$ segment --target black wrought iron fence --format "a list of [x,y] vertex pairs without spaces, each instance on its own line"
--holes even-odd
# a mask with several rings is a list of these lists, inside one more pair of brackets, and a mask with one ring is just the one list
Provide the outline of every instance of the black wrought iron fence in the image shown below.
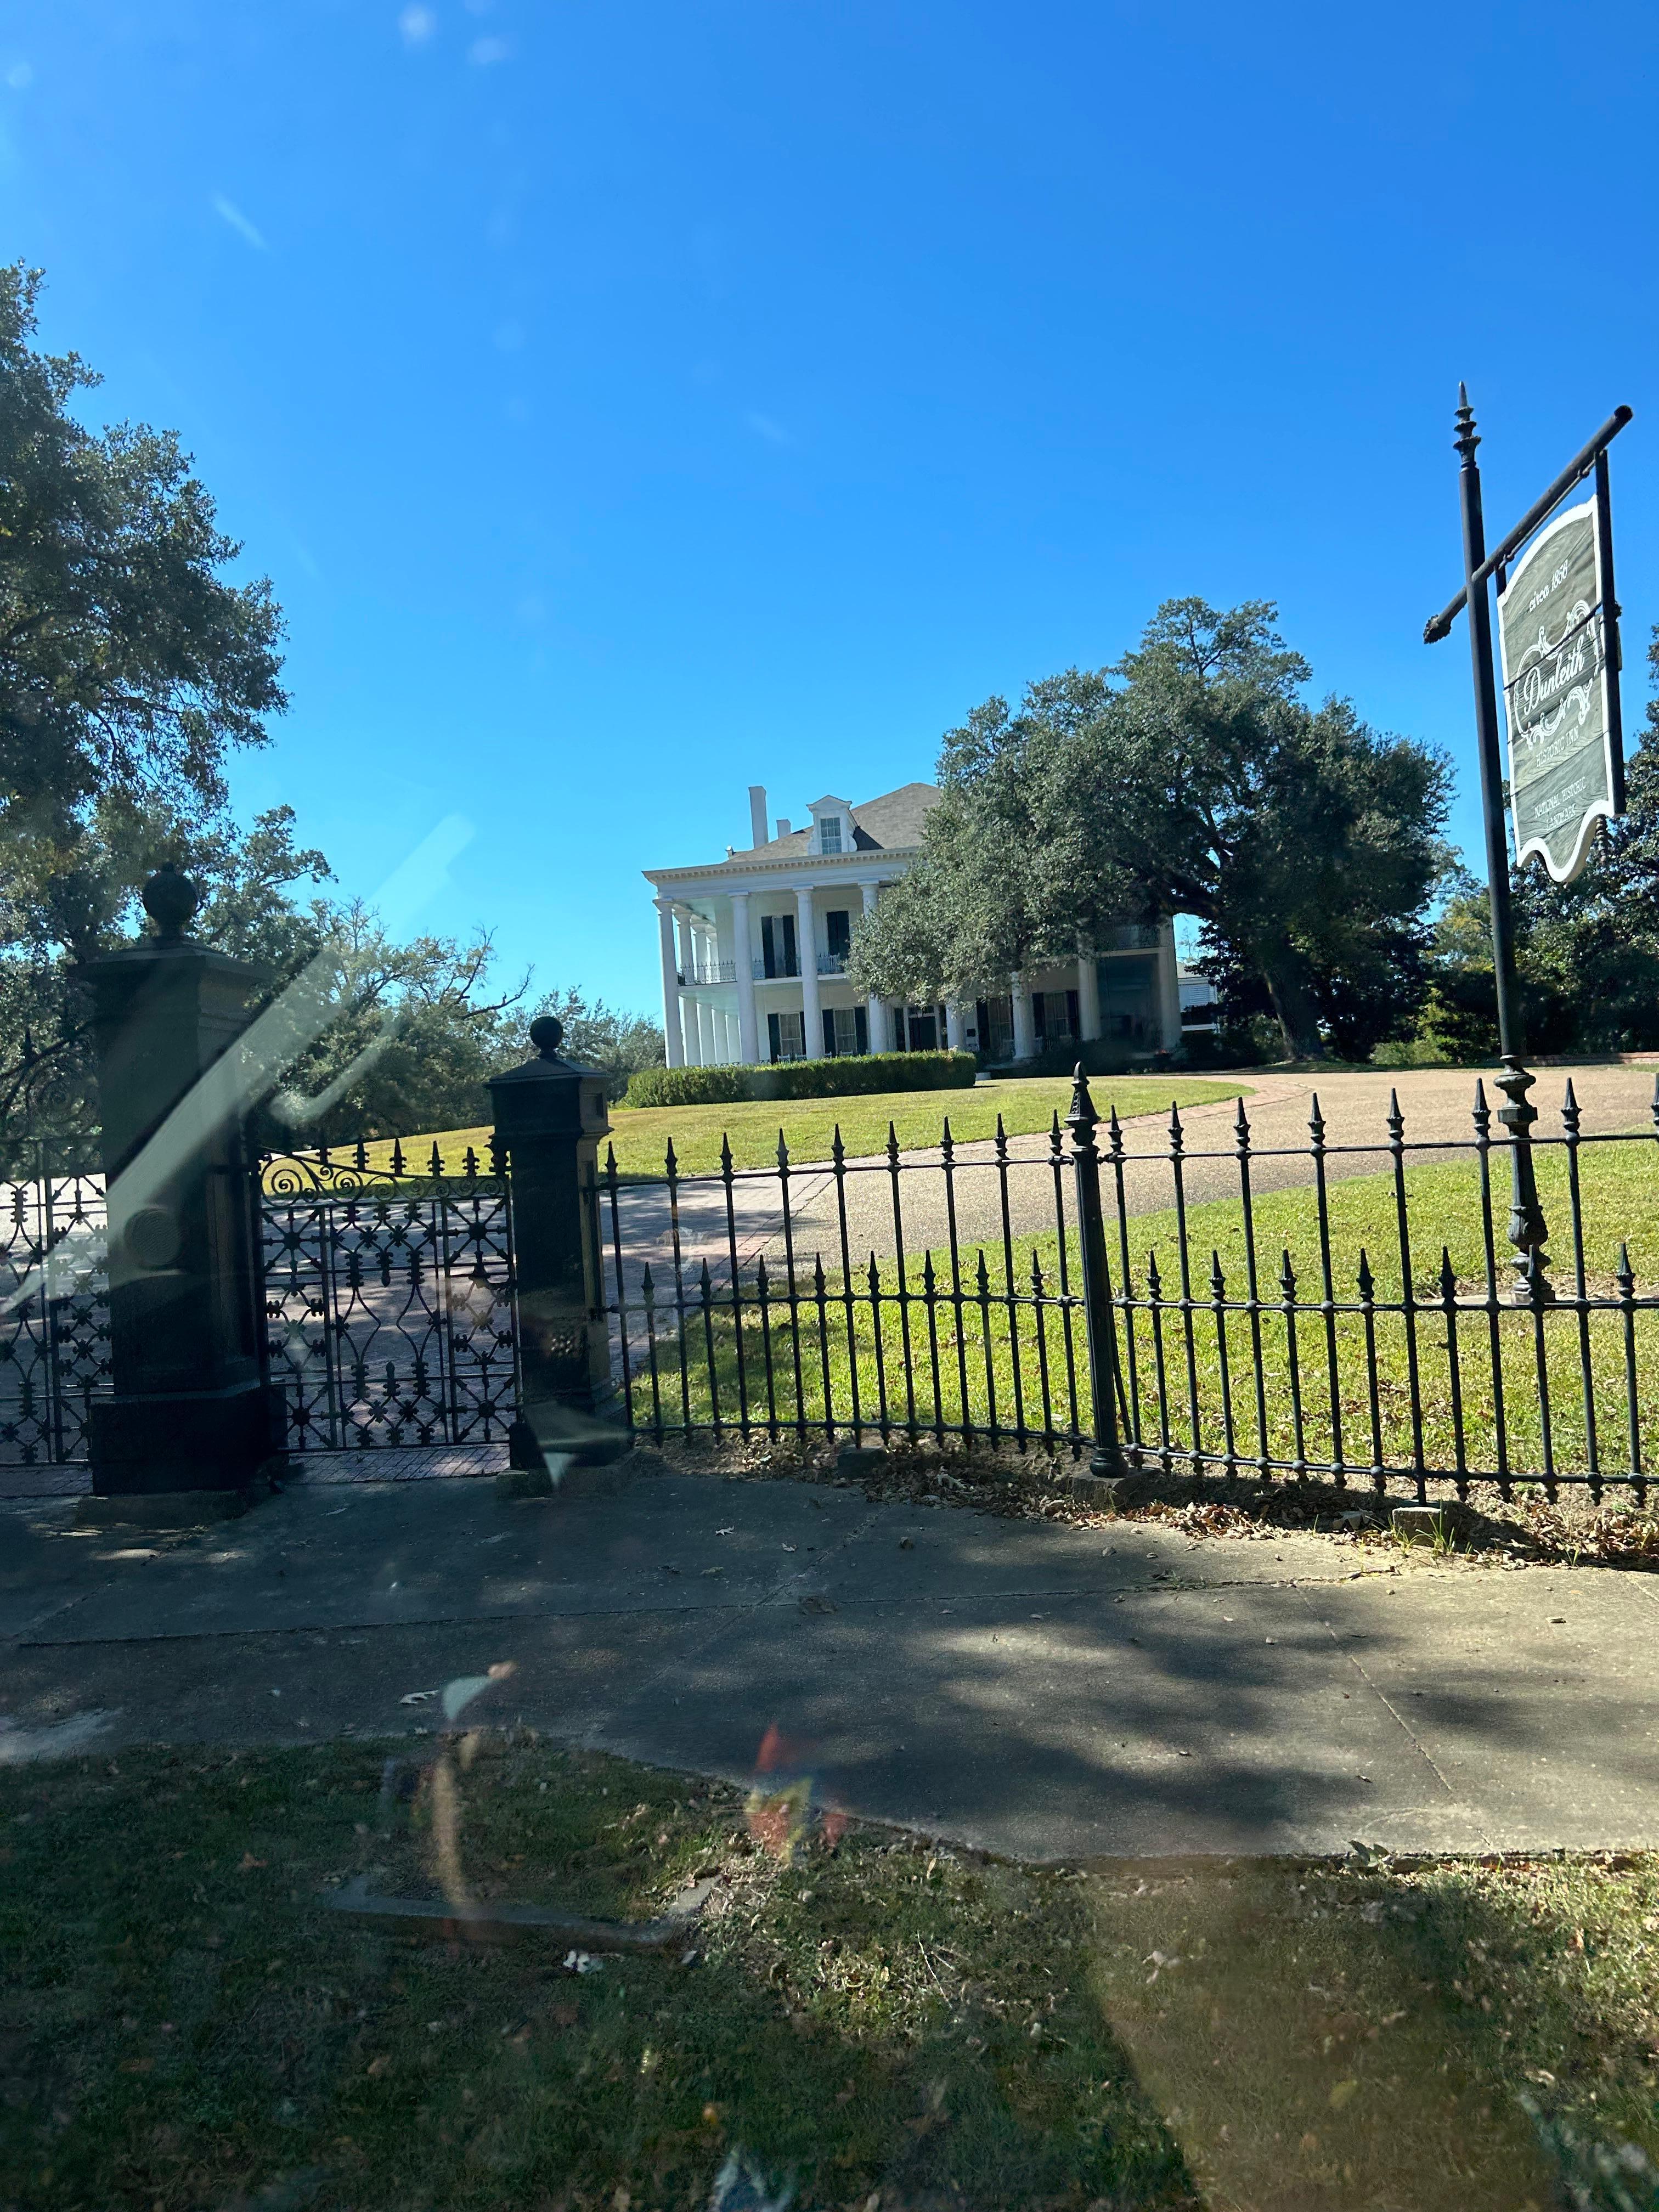
[[84,1459],[88,1401],[109,1386],[109,1317],[103,1188],[95,1137],[25,1134],[7,1140],[0,1150],[0,1466],[35,1466]]
[[[682,1174],[671,1146],[661,1178],[623,1177],[611,1153],[601,1174],[616,1379],[634,1427],[653,1435],[933,1436],[1200,1474],[1362,1485],[1379,1492],[1475,1483],[1632,1483],[1644,1498],[1659,1414],[1654,1285],[1659,1282],[1659,1085],[1647,1127],[1588,1133],[1569,1081],[1558,1137],[1501,1127],[1477,1082],[1468,1136],[1411,1138],[1395,1099],[1372,1141],[1333,1143],[1315,1097],[1304,1145],[1257,1146],[1242,1101],[1224,1146],[1194,1146],[1177,1109],[1155,1147],[1130,1143],[1114,1113],[1101,1125],[1080,1076],[1069,1119],[1040,1137],[956,1144],[945,1119],[938,1148],[861,1160],[793,1161],[781,1136],[775,1164],[704,1174]],[[1513,1170],[1534,1171],[1555,1270],[1507,1256],[1504,1190]]]
[[468,1147],[459,1160],[447,1164],[435,1142],[416,1165],[397,1141],[391,1146],[268,1154],[259,1162],[265,1299],[271,1379],[282,1384],[288,1407],[288,1447],[295,1451],[505,1442],[518,1407],[510,1208],[503,1162]]

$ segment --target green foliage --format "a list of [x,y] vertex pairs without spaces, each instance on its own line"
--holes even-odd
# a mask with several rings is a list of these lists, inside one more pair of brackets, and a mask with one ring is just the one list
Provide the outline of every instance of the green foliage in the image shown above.
[[87,957],[125,941],[141,915],[135,896],[159,852],[171,853],[204,890],[204,902],[192,926],[192,935],[214,949],[269,969],[273,995],[319,951],[333,923],[333,909],[319,897],[302,907],[295,902],[295,886],[326,880],[329,869],[322,854],[294,843],[294,810],[283,805],[260,813],[249,830],[240,830],[222,812],[192,828],[164,816],[153,839],[146,832],[155,815],[100,801],[94,805],[77,843],[76,867],[85,923],[70,944],[52,939],[13,944],[0,954],[0,1120],[12,1119],[27,1107],[40,1124],[64,1130],[85,1128],[96,1121],[87,994],[76,980],[76,944]]
[[1449,802],[1449,769],[1429,747],[1372,732],[1342,699],[1310,708],[1298,696],[1311,671],[1274,633],[1270,605],[1250,601],[1225,613],[1186,599],[1164,604],[1134,651],[1105,671],[1072,670],[1030,687],[1017,715],[994,697],[945,738],[938,770],[943,799],[928,817],[919,860],[855,931],[849,970],[859,988],[890,994],[971,999],[1033,962],[1072,957],[1079,943],[1125,921],[1190,914],[1204,921],[1206,966],[1237,998],[1249,986],[1260,995],[1241,1015],[1271,1010],[1288,1053],[1317,1054],[1325,1033],[1349,1057],[1409,1021],[1427,985],[1422,965],[1425,908],[1447,862],[1439,835]]
[[782,1100],[969,1087],[975,1080],[978,1063],[972,1054],[944,1051],[880,1054],[845,1055],[758,1066],[726,1065],[698,1068],[648,1067],[634,1077],[621,1103],[629,1108],[710,1104],[749,1100]]
[[[309,969],[312,996],[328,1018],[298,1055],[265,1133],[286,1142],[484,1120],[486,1077],[522,1054],[523,1026],[511,1016],[527,984],[490,996],[489,935],[393,943],[368,910],[295,894],[331,875],[323,854],[295,844],[293,808],[270,808],[244,830],[229,817],[224,769],[231,749],[266,742],[266,721],[286,704],[277,681],[282,620],[266,582],[233,586],[221,574],[241,550],[216,528],[213,504],[173,434],[131,425],[89,432],[69,411],[75,397],[100,380],[80,360],[33,349],[39,273],[0,268],[0,1121],[22,1115],[60,1129],[85,1128],[97,1115],[80,965],[130,939],[142,922],[137,891],[161,860],[173,860],[205,890],[191,933],[201,943],[268,970],[267,1003]],[[567,994],[553,1001],[578,1049],[620,1083],[661,1052],[651,1024]]]
[[977,1060],[973,1054],[943,1050],[836,1056],[816,1060],[782,1061],[757,1069],[751,1097],[766,1099],[790,1099],[968,1088],[976,1081]]
[[216,528],[213,502],[172,434],[125,423],[92,433],[69,411],[74,397],[100,381],[76,356],[47,356],[31,346],[40,276],[20,264],[0,270],[0,902],[9,945],[66,946],[76,958],[94,952],[111,921],[105,854],[132,842],[131,829],[163,817],[176,829],[204,828],[223,800],[227,749],[266,742],[266,720],[287,703],[277,681],[282,621],[266,580],[234,586],[221,574],[241,549]]
[[568,989],[546,994],[533,1009],[532,1017],[555,1015],[563,1025],[564,1037],[561,1048],[562,1056],[605,1076],[607,1097],[614,1102],[623,1097],[634,1076],[643,1070],[664,1068],[664,1037],[660,1026],[647,1017],[617,1012],[597,999],[589,1002],[579,990]]
[[747,1100],[752,1096],[749,1084],[755,1071],[740,1064],[702,1067],[650,1067],[633,1075],[625,1095],[617,1103],[625,1108],[648,1108],[724,1103]]

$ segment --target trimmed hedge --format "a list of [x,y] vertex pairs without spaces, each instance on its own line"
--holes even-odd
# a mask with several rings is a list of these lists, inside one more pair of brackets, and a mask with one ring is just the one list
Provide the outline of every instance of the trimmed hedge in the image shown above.
[[746,1101],[750,1096],[750,1079],[755,1071],[738,1064],[702,1067],[653,1067],[635,1073],[623,1097],[614,1103],[627,1108],[708,1104]]
[[707,1067],[655,1068],[636,1073],[621,1104],[631,1108],[730,1103],[750,1100],[779,1100],[970,1087],[975,1079],[978,1062],[970,1052],[934,1051],[839,1056],[758,1066],[725,1065]]

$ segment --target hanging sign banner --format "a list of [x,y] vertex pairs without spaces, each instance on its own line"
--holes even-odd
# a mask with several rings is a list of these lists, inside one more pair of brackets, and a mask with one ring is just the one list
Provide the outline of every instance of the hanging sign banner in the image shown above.
[[1578,876],[1586,863],[1596,820],[1616,817],[1623,807],[1623,762],[1620,737],[1616,626],[1608,621],[1603,574],[1607,521],[1597,497],[1559,514],[1539,534],[1509,573],[1498,602],[1508,729],[1510,808],[1517,864],[1537,854],[1554,881],[1565,883]]

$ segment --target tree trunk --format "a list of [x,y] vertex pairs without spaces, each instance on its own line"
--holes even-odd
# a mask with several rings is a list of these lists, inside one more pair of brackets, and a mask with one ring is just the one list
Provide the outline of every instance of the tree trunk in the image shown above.
[[1288,945],[1263,961],[1264,978],[1279,1027],[1287,1058],[1319,1060],[1326,1056],[1304,963]]

